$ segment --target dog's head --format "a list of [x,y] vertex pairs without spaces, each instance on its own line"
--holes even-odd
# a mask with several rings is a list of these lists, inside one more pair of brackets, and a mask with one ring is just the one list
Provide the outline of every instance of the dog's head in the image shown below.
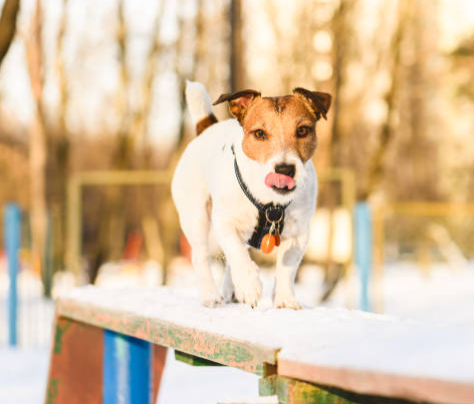
[[292,95],[277,97],[262,97],[259,92],[252,90],[247,90],[232,94],[222,94],[214,104],[218,104],[228,100],[231,114],[240,122],[244,132],[242,144],[242,149],[246,156],[260,165],[259,173],[264,184],[278,194],[288,195],[294,191],[305,172],[304,165],[312,156],[317,146],[316,123],[321,117],[325,118],[331,103],[331,96],[326,93],[308,90],[301,88],[295,88]]

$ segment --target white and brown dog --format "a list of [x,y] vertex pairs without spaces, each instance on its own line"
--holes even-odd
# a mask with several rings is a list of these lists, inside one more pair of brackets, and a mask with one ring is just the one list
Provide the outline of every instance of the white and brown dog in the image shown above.
[[[279,97],[262,97],[260,93],[252,90],[222,95],[214,104],[228,101],[234,119],[217,122],[208,94],[200,83],[188,82],[186,92],[188,106],[199,136],[188,145],[177,166],[172,183],[172,195],[179,214],[181,226],[192,248],[192,261],[198,275],[201,300],[204,305],[213,306],[236,299],[255,307],[262,293],[262,285],[258,275],[258,268],[249,255],[248,246],[268,252],[277,246],[276,278],[273,304],[277,307],[296,309],[300,307],[294,295],[293,286],[296,273],[307,246],[309,235],[309,224],[316,206],[317,180],[311,158],[317,146],[316,123],[321,116],[325,118],[331,102],[330,94],[296,88],[291,95]],[[225,254],[226,266],[222,294],[218,289],[211,273],[210,261],[216,246]]]

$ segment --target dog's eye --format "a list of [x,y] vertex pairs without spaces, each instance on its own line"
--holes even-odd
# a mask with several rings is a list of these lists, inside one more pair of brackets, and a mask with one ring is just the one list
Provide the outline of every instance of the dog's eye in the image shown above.
[[253,133],[256,139],[261,140],[265,139],[265,132],[263,130],[259,129],[258,129],[253,132]]
[[298,138],[302,138],[307,136],[309,133],[310,132],[310,128],[306,126],[301,126],[297,128],[296,134]]

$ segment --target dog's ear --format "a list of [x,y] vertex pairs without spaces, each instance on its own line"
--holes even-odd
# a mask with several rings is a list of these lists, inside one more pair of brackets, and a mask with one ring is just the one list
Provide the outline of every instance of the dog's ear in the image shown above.
[[322,116],[327,120],[327,113],[330,107],[332,98],[330,94],[324,92],[312,91],[299,87],[293,89],[293,94],[299,94],[309,101],[311,107],[315,114],[318,120]]
[[229,103],[229,107],[231,114],[240,121],[241,123],[243,119],[251,102],[252,102],[254,98],[261,96],[261,93],[254,90],[245,90],[232,94],[222,94],[212,105],[216,105],[226,101],[230,102]]

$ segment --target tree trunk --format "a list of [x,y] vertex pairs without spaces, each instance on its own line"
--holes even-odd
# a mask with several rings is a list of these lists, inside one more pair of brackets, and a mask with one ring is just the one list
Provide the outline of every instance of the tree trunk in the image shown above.
[[55,229],[57,229],[54,240],[54,258],[55,268],[64,268],[65,258],[65,252],[66,216],[67,185],[69,180],[70,172],[70,141],[66,121],[67,110],[69,101],[69,96],[68,87],[65,69],[64,52],[64,41],[67,19],[67,6],[68,0],[63,0],[63,7],[57,39],[56,70],[58,79],[59,99],[58,122],[58,136],[51,140],[52,144],[52,148],[55,158],[49,161],[50,168],[54,175],[55,180],[53,207],[55,214]]
[[329,166],[339,166],[341,163],[340,158],[341,136],[341,101],[342,89],[344,85],[344,71],[346,63],[347,44],[347,14],[349,5],[347,0],[341,0],[340,4],[332,22],[333,23],[334,43],[333,61],[335,74],[334,79],[333,103],[332,108],[333,121],[329,155]]
[[244,46],[242,34],[242,13],[241,0],[231,0],[229,13],[230,21],[230,91],[233,92],[243,90],[245,86],[244,51]]
[[0,18],[0,66],[9,49],[15,35],[17,18],[20,6],[20,0],[5,0],[1,17]]
[[[41,0],[36,0],[36,8],[29,29],[25,43],[26,47],[26,54],[31,87],[35,103],[35,108],[34,115],[30,130],[30,167],[31,189],[31,214],[32,248],[32,260],[34,268],[41,273],[44,271],[44,262],[46,243],[47,219],[45,173],[47,153],[46,144],[46,128],[44,116],[42,100],[43,87],[42,32],[42,13]],[[45,294],[49,294],[50,290],[45,290]]]
[[392,46],[393,60],[391,72],[391,85],[385,96],[385,101],[387,105],[387,118],[382,126],[380,135],[379,143],[371,158],[369,165],[369,169],[365,186],[358,196],[358,200],[367,200],[379,184],[383,176],[386,152],[393,134],[393,127],[397,112],[396,106],[396,102],[398,95],[400,76],[399,72],[401,63],[401,45],[405,30],[407,19],[407,10],[409,7],[409,0],[400,0],[398,15],[398,25],[393,39]]

